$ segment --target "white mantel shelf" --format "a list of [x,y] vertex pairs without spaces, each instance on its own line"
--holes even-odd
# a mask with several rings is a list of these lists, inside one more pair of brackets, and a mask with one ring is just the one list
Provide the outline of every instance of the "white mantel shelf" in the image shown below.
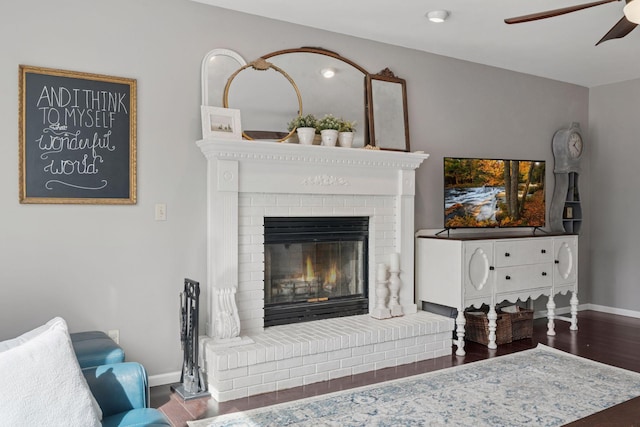
[[219,159],[278,162],[290,162],[320,164],[326,164],[334,166],[362,167],[373,167],[397,169],[415,169],[430,156],[424,153],[410,153],[394,151],[374,150],[359,148],[331,147],[260,141],[212,139],[205,139],[197,142],[203,153],[207,158],[214,157]]

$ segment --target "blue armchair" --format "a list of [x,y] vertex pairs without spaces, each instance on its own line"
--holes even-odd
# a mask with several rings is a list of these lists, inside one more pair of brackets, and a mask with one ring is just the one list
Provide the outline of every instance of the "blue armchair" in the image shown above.
[[88,368],[82,370],[92,393],[103,412],[103,418],[102,423],[103,427],[150,426],[171,426],[170,422],[159,409],[149,408],[149,390],[146,371],[143,366],[135,362],[124,362]]

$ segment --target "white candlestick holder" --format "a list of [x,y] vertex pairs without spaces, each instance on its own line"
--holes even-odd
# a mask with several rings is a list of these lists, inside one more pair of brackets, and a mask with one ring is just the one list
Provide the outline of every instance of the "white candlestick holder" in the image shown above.
[[401,281],[399,277],[400,271],[398,270],[390,270],[389,286],[390,298],[389,303],[389,307],[392,317],[396,317],[404,315],[402,307],[399,303],[399,292],[401,285]]
[[376,297],[375,306],[371,312],[371,316],[377,319],[386,319],[392,317],[390,309],[387,306],[387,298],[389,295],[389,290],[387,286],[387,269],[386,265],[381,263],[382,264],[378,264],[378,270],[375,293]]

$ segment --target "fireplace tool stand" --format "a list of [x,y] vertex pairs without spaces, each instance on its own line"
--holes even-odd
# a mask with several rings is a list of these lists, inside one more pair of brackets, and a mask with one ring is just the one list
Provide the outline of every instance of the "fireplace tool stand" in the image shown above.
[[180,385],[170,387],[185,400],[189,400],[209,396],[202,371],[198,364],[198,330],[199,298],[200,290],[198,282],[188,279],[184,279],[184,290],[180,295],[180,324],[181,341],[183,352],[183,364],[181,376]]

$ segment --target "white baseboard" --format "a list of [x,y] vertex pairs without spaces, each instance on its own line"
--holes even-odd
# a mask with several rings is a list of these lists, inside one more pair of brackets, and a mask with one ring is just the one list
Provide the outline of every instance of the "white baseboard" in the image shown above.
[[587,309],[602,312],[619,315],[625,316],[629,317],[640,318],[640,312],[638,311],[623,309],[593,304],[586,304]]
[[[580,304],[578,307],[578,311],[590,310],[629,317],[640,318],[640,311],[636,311],[605,306],[594,304],[589,303],[585,304]],[[555,310],[556,315],[562,315],[570,313],[570,307],[562,307]],[[547,310],[543,310],[539,311],[535,311],[534,318],[543,318],[547,316]]]
[[148,381],[149,379],[149,386],[152,387],[171,384],[180,382],[181,371],[176,371],[178,372],[173,372],[169,373],[154,375],[149,376]]

